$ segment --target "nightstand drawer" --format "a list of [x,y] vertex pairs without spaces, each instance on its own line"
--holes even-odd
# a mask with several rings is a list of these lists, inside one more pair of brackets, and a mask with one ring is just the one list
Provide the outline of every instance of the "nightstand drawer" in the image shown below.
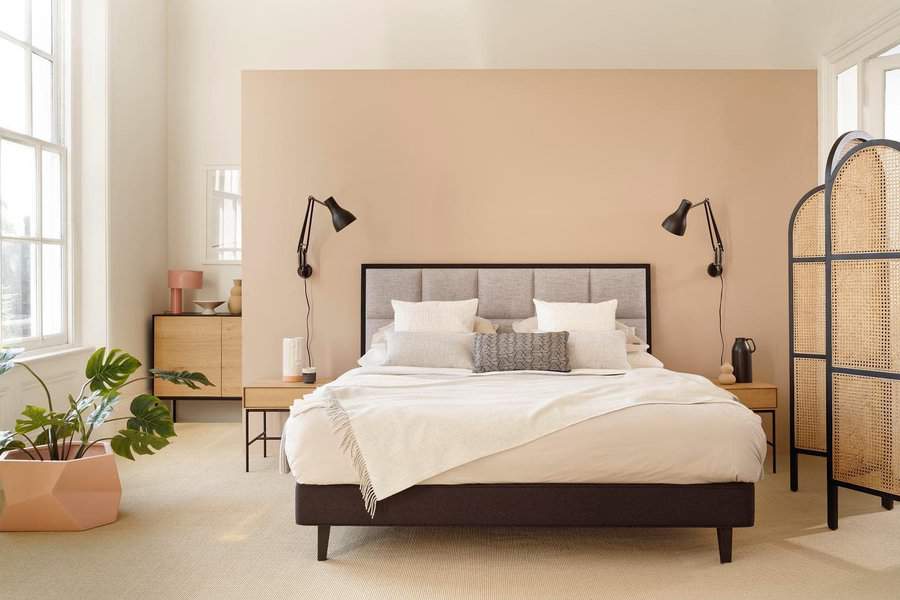
[[314,384],[307,387],[296,386],[286,387],[250,387],[244,388],[244,408],[289,408],[293,404],[294,400],[301,398],[305,395],[311,393],[317,388]]
[[759,383],[747,383],[743,384],[721,385],[722,388],[727,390],[735,395],[741,403],[753,410],[760,410],[773,409],[777,408],[777,387],[771,384]]

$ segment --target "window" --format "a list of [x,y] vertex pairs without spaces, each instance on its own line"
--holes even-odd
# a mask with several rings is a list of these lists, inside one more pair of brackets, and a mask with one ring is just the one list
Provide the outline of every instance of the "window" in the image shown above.
[[837,128],[839,133],[842,133],[858,129],[858,67],[855,65],[837,75]]
[[[837,136],[851,130],[860,129],[876,138],[900,139],[900,10],[895,10],[892,14],[880,19],[869,28],[821,58],[819,66],[820,134],[819,161],[823,167],[830,148]],[[820,184],[825,172],[820,169]]]
[[235,167],[223,167],[206,169],[206,196],[205,200],[206,228],[204,262],[208,264],[239,264],[241,260],[241,187],[240,170]]
[[0,163],[0,345],[23,345],[30,348],[66,343],[68,337],[68,312],[66,187],[67,149],[64,143],[62,110],[60,4],[58,0],[1,0],[0,5]]

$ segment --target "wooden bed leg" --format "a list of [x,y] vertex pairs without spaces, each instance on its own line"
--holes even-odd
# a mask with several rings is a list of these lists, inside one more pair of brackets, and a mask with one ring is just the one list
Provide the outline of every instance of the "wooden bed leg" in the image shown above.
[[729,527],[721,527],[717,529],[717,537],[720,561],[723,564],[732,562],[732,552],[733,528]]
[[791,450],[790,457],[790,490],[794,492],[798,491],[798,454],[795,450]]
[[832,483],[829,482],[827,489],[827,524],[830,530],[838,530],[838,487]]
[[317,535],[318,539],[317,544],[317,561],[323,561],[327,560],[327,556],[330,531],[330,525],[317,525]]
[[887,510],[893,510],[894,502],[893,498],[887,496],[883,496],[881,500],[882,507]]

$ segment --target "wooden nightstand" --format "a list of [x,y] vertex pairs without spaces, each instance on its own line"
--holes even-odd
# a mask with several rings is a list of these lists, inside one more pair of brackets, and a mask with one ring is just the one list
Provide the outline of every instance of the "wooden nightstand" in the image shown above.
[[772,384],[759,382],[739,383],[725,385],[713,382],[732,393],[743,404],[756,413],[767,413],[771,416],[772,441],[767,440],[767,444],[772,447],[772,455],[773,473],[777,473],[776,444],[776,420],[777,398],[777,387]]
[[[320,377],[314,384],[307,384],[300,382],[283,382],[279,380],[261,380],[243,387],[243,405],[245,425],[245,472],[249,472],[249,450],[251,445],[257,441],[263,441],[263,456],[267,457],[267,442],[282,439],[278,437],[268,436],[267,431],[266,415],[270,412],[289,412],[291,406],[295,400],[313,392],[319,387],[334,380]],[[263,432],[250,440],[249,417],[250,413],[262,413]]]

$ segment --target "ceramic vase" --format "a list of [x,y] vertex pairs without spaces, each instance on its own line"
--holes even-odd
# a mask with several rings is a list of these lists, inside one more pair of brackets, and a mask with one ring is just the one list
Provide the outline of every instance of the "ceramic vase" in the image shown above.
[[236,315],[240,315],[242,310],[242,279],[236,279],[232,281],[234,284],[230,291],[230,295],[228,301],[228,308],[230,313]]

